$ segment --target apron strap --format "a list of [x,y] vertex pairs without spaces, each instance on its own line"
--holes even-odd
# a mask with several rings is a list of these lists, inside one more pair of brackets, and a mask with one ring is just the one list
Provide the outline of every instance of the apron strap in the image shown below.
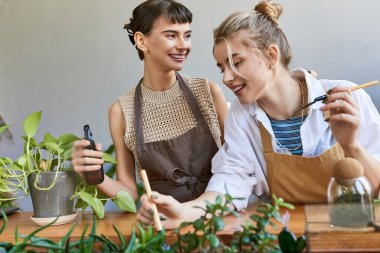
[[[187,102],[197,122],[197,125],[205,124],[206,121],[198,105],[195,97],[192,91],[186,82],[181,75],[176,72],[176,79],[178,80],[179,86],[183,92]],[[142,119],[141,98],[141,84],[143,79],[141,79],[138,84],[135,90],[134,103],[134,123],[136,139],[136,144],[143,144],[144,140]]]
[[184,93],[184,95],[190,108],[191,109],[193,114],[196,119],[198,125],[202,124],[206,122],[202,113],[198,105],[195,97],[192,91],[188,85],[179,73],[176,72],[176,76],[179,83],[179,85],[181,89]]
[[272,153],[273,153],[272,140],[271,136],[270,135],[261,122],[258,122],[259,126],[260,133],[263,146],[263,147],[265,154]]
[[141,79],[138,84],[135,90],[134,103],[134,123],[136,140],[136,144],[143,144],[144,142],[143,130],[142,123],[142,119],[141,100],[141,85],[142,79]]

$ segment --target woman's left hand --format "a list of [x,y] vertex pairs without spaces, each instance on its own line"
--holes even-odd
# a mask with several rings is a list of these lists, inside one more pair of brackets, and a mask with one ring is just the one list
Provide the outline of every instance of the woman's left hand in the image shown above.
[[358,106],[352,97],[351,91],[351,87],[342,86],[338,86],[332,89],[326,101],[326,104],[320,109],[323,111],[329,111],[330,115],[328,119],[332,132],[335,138],[340,145],[345,151],[350,150],[355,148],[359,145],[357,139],[357,134],[360,124],[360,119]]
[[183,204],[174,199],[172,196],[160,194],[154,191],[152,193],[152,198],[149,198],[145,193],[140,197],[141,207],[138,212],[137,216],[137,220],[145,225],[153,225],[154,221],[153,216],[153,203],[156,204],[163,227],[167,229],[173,229],[178,227],[184,219],[184,215],[186,211],[183,207]]

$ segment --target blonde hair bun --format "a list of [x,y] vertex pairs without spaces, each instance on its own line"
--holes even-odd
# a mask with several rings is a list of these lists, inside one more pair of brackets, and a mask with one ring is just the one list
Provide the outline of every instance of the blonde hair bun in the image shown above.
[[278,25],[278,20],[283,10],[280,4],[275,3],[269,0],[262,0],[264,1],[260,1],[255,7],[254,10],[266,16]]

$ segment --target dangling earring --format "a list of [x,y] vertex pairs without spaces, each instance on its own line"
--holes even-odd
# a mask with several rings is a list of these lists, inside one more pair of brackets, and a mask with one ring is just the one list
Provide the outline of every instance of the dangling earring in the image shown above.
[[143,51],[145,56],[146,55],[149,53],[149,49],[147,49]]

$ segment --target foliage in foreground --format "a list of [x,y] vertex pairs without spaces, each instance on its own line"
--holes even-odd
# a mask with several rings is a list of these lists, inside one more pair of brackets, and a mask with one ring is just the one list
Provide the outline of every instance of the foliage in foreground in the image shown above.
[[[277,236],[267,231],[268,226],[275,227],[274,220],[283,221],[279,211],[280,207],[291,208],[294,207],[286,203],[280,198],[273,197],[273,204],[262,204],[257,207],[257,214],[250,215],[250,221],[242,226],[242,230],[234,233],[230,245],[224,244],[219,238],[217,233],[224,229],[224,217],[227,213],[238,217],[239,215],[231,206],[233,199],[229,194],[225,195],[226,202],[221,197],[217,197],[214,203],[208,203],[204,209],[205,214],[193,222],[187,222],[183,223],[174,232],[178,239],[176,243],[172,245],[167,245],[165,241],[166,237],[164,230],[159,232],[154,231],[152,225],[145,229],[138,223],[137,230],[133,228],[132,235],[127,239],[119,229],[114,225],[112,225],[118,236],[117,242],[113,241],[105,236],[96,234],[96,219],[94,215],[92,229],[86,237],[87,227],[83,231],[80,239],[76,241],[71,241],[70,237],[76,225],[75,223],[66,235],[58,242],[54,242],[48,239],[35,236],[38,232],[52,225],[53,222],[36,230],[29,235],[25,236],[20,235],[16,228],[15,235],[17,243],[0,242],[0,253],[7,252],[25,252],[28,248],[28,252],[37,252],[41,250],[52,252],[81,252],[85,253],[108,252],[123,252],[128,253],[159,252],[222,252],[229,253],[242,252],[246,253],[251,252],[301,252],[305,246],[305,238],[302,236],[297,240],[291,232],[287,230],[286,224],[279,236],[279,246],[277,243]],[[3,213],[3,223],[0,229],[0,236],[6,226],[7,222],[7,216]],[[183,234],[181,229],[190,226],[192,230]]]

